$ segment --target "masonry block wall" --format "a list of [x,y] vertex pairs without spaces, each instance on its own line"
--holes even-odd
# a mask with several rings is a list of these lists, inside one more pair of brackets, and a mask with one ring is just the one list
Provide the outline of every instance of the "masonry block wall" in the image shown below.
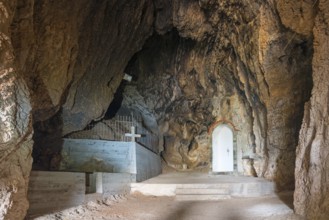
[[145,180],[158,175],[162,172],[160,156],[151,151],[139,144],[135,142],[101,141],[103,140],[73,139],[64,139],[63,143],[62,156],[63,159],[59,168],[63,171],[86,172],[120,173],[124,173],[135,174],[137,182]]
[[30,206],[28,213],[34,215],[38,215],[52,212],[53,211],[57,211],[76,206],[82,204],[85,200],[85,173],[60,172],[31,171],[28,193],[28,198]]

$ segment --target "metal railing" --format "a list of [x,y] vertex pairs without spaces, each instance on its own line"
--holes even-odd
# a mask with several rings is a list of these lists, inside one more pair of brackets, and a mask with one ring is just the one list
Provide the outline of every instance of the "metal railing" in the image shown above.
[[72,133],[67,136],[67,138],[78,139],[96,139],[100,140],[121,141],[127,142],[131,141],[131,137],[127,137],[124,135],[131,132],[131,127],[134,126],[135,128],[136,134],[140,134],[142,136],[140,138],[136,138],[136,142],[142,145],[152,151],[158,154],[158,148],[159,140],[157,136],[153,134],[142,126],[142,120],[140,117],[132,116],[116,116],[115,118],[108,120],[104,120],[97,122],[93,122],[87,125],[84,130]]

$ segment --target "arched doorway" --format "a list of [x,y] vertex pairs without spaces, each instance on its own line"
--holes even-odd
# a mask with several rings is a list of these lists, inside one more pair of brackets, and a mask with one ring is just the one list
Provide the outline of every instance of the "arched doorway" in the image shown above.
[[213,130],[212,135],[212,168],[213,172],[232,172],[234,169],[234,159],[233,138],[233,132],[230,127],[224,124],[220,124],[222,125],[219,125]]

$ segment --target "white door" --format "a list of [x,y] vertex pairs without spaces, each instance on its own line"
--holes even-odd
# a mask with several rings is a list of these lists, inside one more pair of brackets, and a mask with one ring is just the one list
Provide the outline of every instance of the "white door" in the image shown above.
[[233,133],[231,129],[227,126],[225,125],[218,125],[214,130],[212,134],[212,166],[213,172],[229,172],[233,171]]

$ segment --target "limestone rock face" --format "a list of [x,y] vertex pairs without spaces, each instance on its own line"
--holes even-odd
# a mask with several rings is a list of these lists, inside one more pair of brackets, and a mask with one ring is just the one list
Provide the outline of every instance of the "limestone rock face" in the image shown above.
[[182,0],[184,1],[175,0],[173,3],[173,9],[172,18],[174,27],[176,27],[181,35],[185,38],[189,38],[197,40],[205,39],[207,34],[209,35],[212,30],[211,24],[207,21],[207,17],[204,10],[199,6],[199,1],[194,1]]
[[34,121],[43,121],[54,115],[59,109],[65,100],[66,91],[73,80],[73,69],[77,54],[78,48],[78,43],[79,29],[89,6],[88,1],[81,1],[81,4],[76,5],[72,4],[67,4],[67,1],[61,1],[51,2],[49,1],[19,0],[12,27],[12,37],[17,59],[18,66],[22,71],[30,89],[32,98]]
[[2,1],[0,4],[0,10],[1,14],[0,21],[0,92],[0,146],[0,219],[23,219],[26,213],[28,207],[27,194],[27,188],[32,162],[31,151],[32,153],[32,137],[31,110],[29,93],[24,81],[20,75],[20,71],[16,68],[15,61],[9,28],[12,21],[16,1]]
[[[160,137],[159,150],[167,164],[179,170],[211,169],[211,127],[216,123],[228,123],[234,130],[234,143],[237,147],[238,171],[243,172],[242,156],[253,156],[254,164],[248,164],[255,174],[276,181],[278,188],[294,188],[294,171],[296,178],[295,208],[297,212],[315,219],[328,212],[327,166],[328,118],[327,42],[328,4],[325,0],[313,1],[278,0],[274,1],[238,0],[149,0],[131,1],[125,0],[80,1],[5,0],[0,3],[0,92],[0,119],[0,219],[22,219],[27,208],[26,189],[32,159],[31,154],[32,137],[31,116],[34,122],[35,158],[48,169],[56,169],[61,137],[83,130],[88,123],[95,123],[103,118],[120,85],[125,71],[134,77],[123,90],[123,99],[118,113],[133,113],[141,116],[145,127],[152,133]],[[304,119],[298,145],[295,171],[296,147],[303,114]],[[304,114],[304,105],[311,95],[312,81],[312,67],[314,88]],[[101,130],[103,121],[97,125],[93,131]]]
[[34,121],[44,121],[55,115],[62,106],[63,129],[62,133],[64,134],[81,129],[92,120],[103,116],[112,98],[122,79],[124,69],[132,55],[141,48],[145,39],[152,33],[153,15],[153,5],[150,0],[136,1],[102,1],[98,2],[85,0],[79,1],[50,1],[18,0],[18,6],[12,26],[14,47],[17,54],[19,67],[23,71],[32,95]]
[[22,73],[31,94],[34,125],[36,131],[34,136],[35,144],[34,156],[38,156],[38,162],[47,164],[47,169],[51,168],[52,160],[56,159],[56,152],[60,149],[62,136],[75,131],[82,130],[90,121],[102,119],[112,99],[122,80],[125,67],[130,59],[142,46],[145,40],[153,31],[154,10],[152,0],[134,1],[90,1],[86,0],[78,1],[50,1],[18,0],[11,27],[13,47],[16,55],[17,67]]
[[296,213],[306,216],[309,219],[328,219],[329,213],[329,190],[328,186],[329,170],[329,132],[328,128],[329,122],[329,80],[328,75],[329,65],[328,58],[329,54],[328,47],[329,49],[328,40],[329,2],[320,0],[319,3],[319,10],[316,17],[315,26],[313,30],[314,38],[313,73],[313,87],[311,100],[305,106],[305,112],[301,131],[300,132],[299,143],[297,149],[296,170],[295,174],[296,180],[296,187],[294,197],[294,204]]
[[[160,14],[168,16],[167,23],[159,22],[160,27],[156,27],[160,35],[154,35],[145,45],[145,49],[136,55],[130,71],[131,75],[136,74],[137,81],[134,85],[144,98],[149,110],[158,120],[164,144],[163,156],[167,163],[178,169],[194,169],[211,166],[211,145],[209,128],[216,121],[228,121],[240,130],[235,133],[239,171],[243,171],[242,156],[249,155],[255,157],[254,167],[258,176],[263,176],[276,181],[278,188],[293,188],[294,183],[295,153],[303,111],[303,106],[309,97],[312,84],[311,76],[312,40],[309,32],[313,23],[309,21],[308,26],[299,26],[286,18],[292,4],[278,4],[280,14],[275,4],[252,1],[248,3],[233,1],[172,1],[171,6],[167,3],[161,11],[172,9],[172,13]],[[164,35],[163,27],[174,26],[176,30],[172,30]],[[305,13],[312,18],[312,7],[305,7]],[[283,25],[280,15],[286,19]],[[291,30],[284,27],[288,25],[292,26]],[[295,18],[294,22],[302,22]],[[296,17],[303,17],[299,13]]]
[[316,7],[315,7],[317,3],[316,1],[302,1],[282,0],[278,0],[276,3],[278,12],[280,16],[280,18],[284,26],[285,26],[300,34],[307,35],[305,36],[309,36],[312,34],[312,30],[314,25],[314,19],[316,11]]
[[[277,4],[252,1],[242,3],[236,0],[224,1],[155,1],[147,0],[134,2],[109,0],[98,2],[86,1],[77,5],[73,2],[61,1],[52,2],[44,1],[27,1],[19,0],[12,27],[12,36],[18,67],[22,71],[31,91],[36,132],[35,139],[44,149],[59,148],[56,144],[50,147],[49,140],[83,129],[89,122],[101,120],[122,80],[124,70],[132,56],[140,49],[153,30],[153,24],[157,32],[143,48],[149,48],[136,55],[128,66],[129,73],[139,79],[132,86],[145,100],[145,105],[138,104],[139,97],[130,96],[135,103],[134,108],[143,109],[141,115],[148,114],[149,128],[157,133],[157,125],[160,126],[161,143],[159,147],[168,163],[177,168],[187,167],[191,169],[211,166],[211,152],[209,128],[215,121],[228,120],[240,130],[235,135],[235,140],[238,147],[237,158],[250,154],[256,158],[254,165],[258,176],[265,176],[276,181],[280,187],[293,185],[295,149],[304,103],[309,98],[311,70],[312,40],[310,33],[313,23],[314,8],[307,4],[302,4],[302,12],[294,14],[295,19],[289,19],[289,12],[297,7],[289,1],[278,1]],[[242,171],[242,160],[238,161],[238,168]],[[51,164],[52,156],[44,156]],[[55,119],[60,122],[52,123]]]
[[[2,1],[0,5],[1,49],[0,53],[1,69],[1,92],[0,179],[0,219],[23,219],[28,206],[26,195],[28,179],[32,161],[31,153],[32,149],[32,130],[31,123],[33,114],[34,127],[38,130],[34,138],[38,143],[35,147],[40,147],[48,151],[59,146],[55,144],[66,133],[81,129],[92,120],[102,117],[111,101],[116,90],[122,80],[124,68],[134,53],[139,50],[148,36],[152,33],[153,15],[153,4],[151,0],[135,1],[90,1],[86,0],[78,1],[50,1],[17,0],[13,1]],[[54,158],[49,157],[47,162],[51,168]]]
[[134,1],[126,1],[118,0],[116,1],[102,1],[102,4],[97,3],[93,6],[82,26],[81,33],[79,40],[79,50],[76,64],[73,71],[74,75],[74,79],[70,88],[67,99],[63,107],[63,134],[81,129],[85,126],[92,120],[96,120],[103,117],[112,99],[114,94],[119,86],[124,74],[124,70],[129,60],[142,46],[147,37],[152,33],[153,15],[154,11],[152,1],[150,0]]

